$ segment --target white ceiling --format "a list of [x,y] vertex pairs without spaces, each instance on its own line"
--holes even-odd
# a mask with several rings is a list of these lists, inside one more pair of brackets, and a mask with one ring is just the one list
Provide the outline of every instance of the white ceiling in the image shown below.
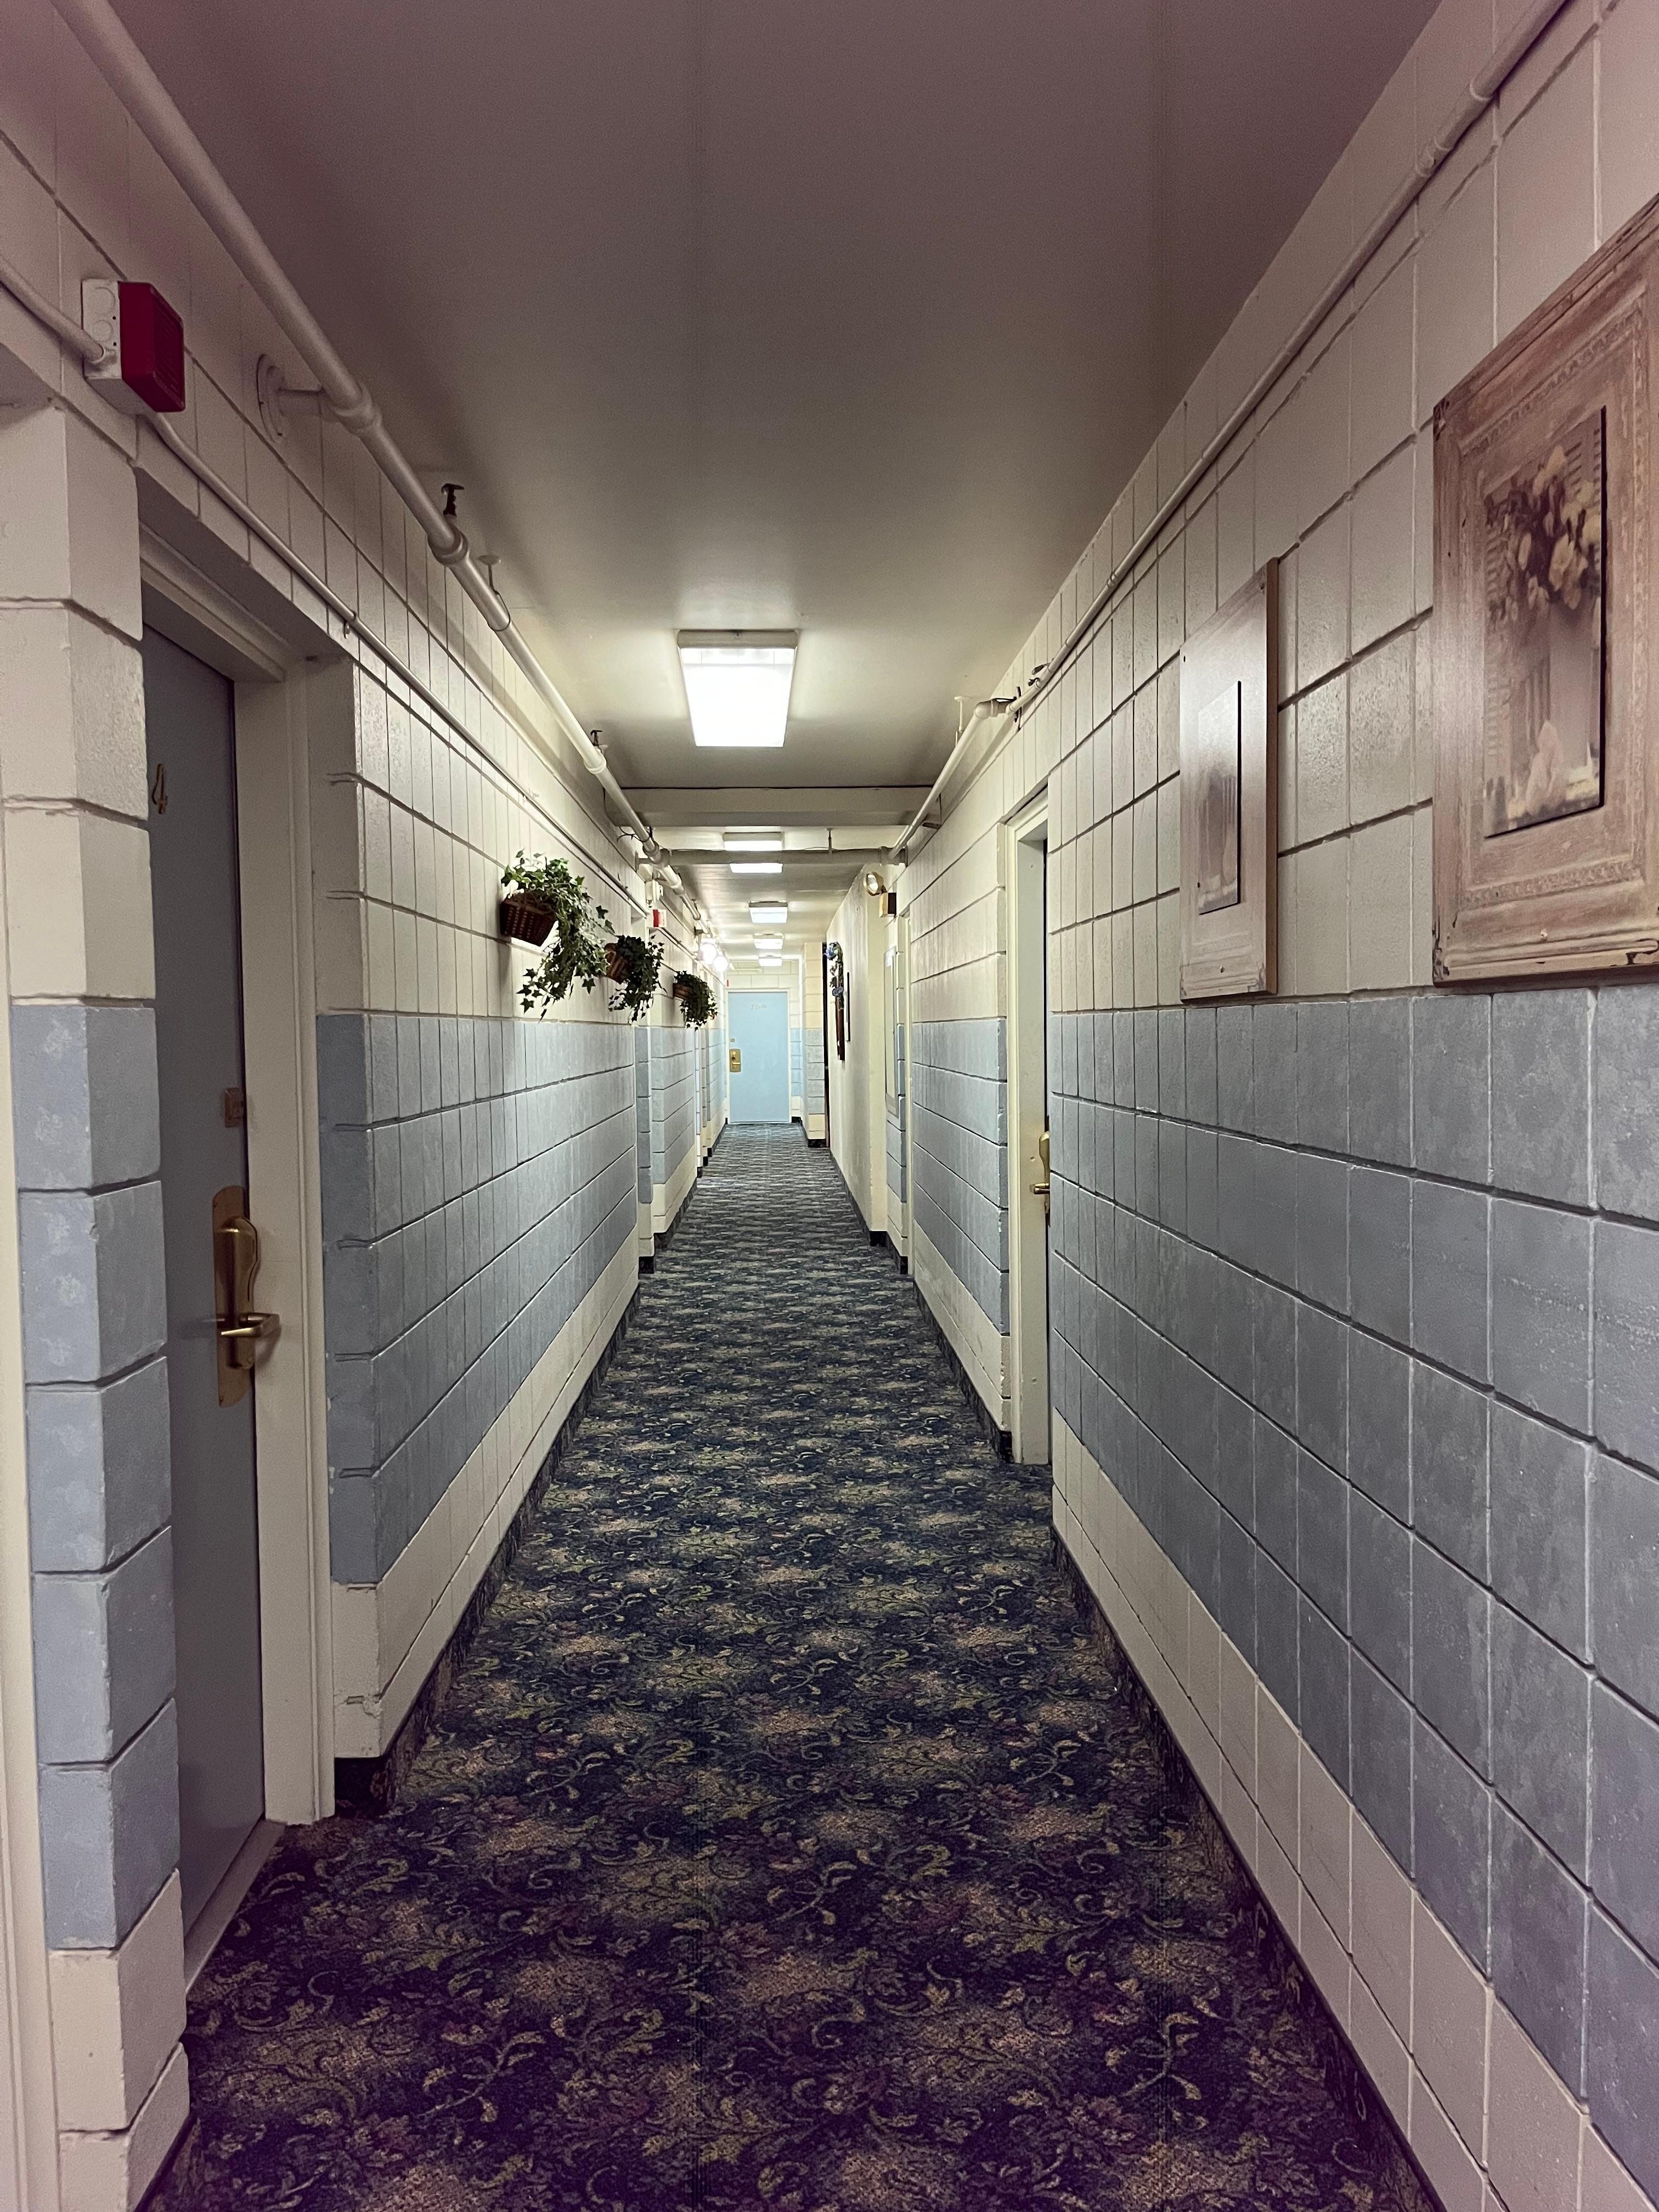
[[[116,0],[133,33],[418,464],[467,485],[461,516],[550,670],[629,787],[926,785],[949,747],[957,693],[975,697],[994,682],[1428,15],[1431,0]],[[697,752],[690,744],[672,641],[679,626],[799,629],[790,738],[781,752]]]

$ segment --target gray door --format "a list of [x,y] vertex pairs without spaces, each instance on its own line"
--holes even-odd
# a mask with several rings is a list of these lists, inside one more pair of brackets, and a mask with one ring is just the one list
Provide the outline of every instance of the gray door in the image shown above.
[[246,1185],[239,897],[236,851],[233,691],[227,680],[153,632],[143,641],[168,1335],[183,1907],[186,1929],[193,1923],[264,1810],[252,1394],[221,1404],[214,1232],[216,1198]]

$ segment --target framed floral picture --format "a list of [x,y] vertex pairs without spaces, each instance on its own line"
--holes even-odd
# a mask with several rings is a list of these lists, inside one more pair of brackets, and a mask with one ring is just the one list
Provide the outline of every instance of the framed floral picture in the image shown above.
[[1278,563],[1271,562],[1237,591],[1188,641],[1182,653],[1180,681],[1180,827],[1182,998],[1188,1000],[1270,993],[1276,988],[1278,844],[1277,824]]
[[1659,964],[1659,737],[1648,670],[1658,566],[1650,471],[1655,399],[1650,373],[1659,324],[1659,210],[1649,210],[1606,246],[1443,401],[1435,416],[1435,682],[1437,757],[1435,807],[1434,976],[1443,983]]

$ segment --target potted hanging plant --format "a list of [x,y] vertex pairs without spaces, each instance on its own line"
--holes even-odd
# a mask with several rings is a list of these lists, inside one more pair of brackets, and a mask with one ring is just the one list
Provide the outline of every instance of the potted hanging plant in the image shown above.
[[665,955],[663,947],[656,940],[620,933],[607,951],[606,974],[616,988],[609,1002],[611,1011],[626,1011],[634,1022],[646,1015],[657,993]]
[[673,996],[681,1003],[685,1024],[697,1029],[706,1025],[713,1017],[715,1004],[713,992],[706,980],[690,971],[680,971],[677,975],[673,988]]
[[589,993],[606,970],[606,951],[598,933],[607,917],[586,894],[584,878],[557,858],[532,861],[521,852],[502,876],[507,896],[501,901],[500,924],[502,934],[546,949],[522,979],[519,994],[521,1009],[544,1015],[549,1006],[565,999],[578,980]]

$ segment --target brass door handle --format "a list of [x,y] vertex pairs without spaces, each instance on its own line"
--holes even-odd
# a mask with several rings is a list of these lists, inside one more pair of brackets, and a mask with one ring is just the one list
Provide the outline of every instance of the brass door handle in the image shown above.
[[1029,1187],[1031,1192],[1036,1194],[1048,1195],[1052,1188],[1049,1181],[1045,1180],[1041,1182],[1034,1182]]
[[253,1287],[261,1261],[259,1231],[246,1215],[246,1193],[234,1185],[215,1194],[213,1217],[219,1402],[222,1407],[236,1403],[246,1395],[258,1342],[273,1340],[280,1333],[280,1319],[276,1314],[258,1310],[252,1304]]

